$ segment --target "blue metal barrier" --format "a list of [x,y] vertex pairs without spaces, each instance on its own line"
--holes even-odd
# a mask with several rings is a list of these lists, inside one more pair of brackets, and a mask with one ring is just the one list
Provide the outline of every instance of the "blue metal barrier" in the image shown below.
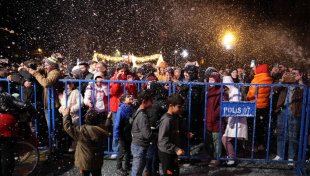
[[[253,124],[251,140],[250,156],[241,158],[237,156],[238,146],[238,138],[235,137],[234,142],[234,160],[269,163],[290,163],[287,159],[276,161],[270,160],[270,154],[272,131],[272,122],[276,116],[273,116],[273,103],[274,89],[279,87],[292,88],[298,87],[303,89],[302,113],[300,120],[300,127],[298,148],[296,152],[298,158],[294,162],[296,165],[297,173],[300,174],[305,173],[304,166],[306,158],[306,154],[310,115],[310,89],[304,85],[280,84],[234,84],[212,83],[190,82],[158,82],[158,83],[167,85],[168,88],[167,92],[169,96],[172,93],[177,93],[180,85],[188,86],[188,103],[189,107],[187,115],[187,132],[191,132],[192,116],[192,102],[197,101],[192,99],[192,90],[193,86],[201,86],[203,95],[203,116],[200,120],[204,123],[203,126],[202,142],[206,144],[207,142],[207,118],[208,89],[210,85],[220,87],[220,108],[221,106],[219,123],[220,129],[224,123],[223,119],[227,116],[236,117],[236,126],[238,128],[239,118],[253,118]],[[254,152],[255,141],[256,123],[257,118],[252,115],[257,113],[256,112],[258,93],[261,87],[270,87],[269,106],[269,111],[267,121],[268,119],[268,131],[266,131],[267,139],[265,156],[261,158],[257,158]],[[48,91],[48,106],[47,110],[48,116],[47,122],[48,126],[49,142],[49,147],[53,148],[56,142],[54,137],[56,124],[55,123],[55,98],[56,94],[53,88],[49,88]],[[122,91],[126,92],[126,83],[136,84],[138,92],[142,91],[143,86],[149,82],[143,81],[133,81],[111,80],[103,80],[102,82],[107,84],[107,91],[110,92],[110,83],[118,83],[122,84]],[[238,97],[239,101],[235,102],[231,102],[223,101],[225,86],[235,86],[238,90]],[[244,114],[234,115],[225,113],[223,108],[228,106],[235,107],[241,106],[241,104],[250,106],[249,115]],[[255,97],[253,103],[242,101],[241,88],[251,87],[249,86],[255,87]],[[81,90],[81,84],[91,82],[95,85],[96,80],[59,80],[65,84],[66,107],[68,104],[68,94],[67,86],[68,82],[73,82],[78,83],[78,89]],[[285,158],[286,145],[288,121],[288,116],[289,106],[286,106],[286,112],[284,128],[284,146],[282,150],[283,154],[282,158]],[[222,160],[229,160],[222,153],[222,133],[225,132],[221,130],[218,132],[219,138],[217,151],[218,151],[217,159]],[[191,143],[190,139],[187,139],[186,144],[186,158],[193,158],[196,156],[191,156]],[[82,108],[81,104],[83,95],[79,95],[78,104],[79,102],[79,113],[80,119],[79,124],[82,125]],[[108,137],[108,142],[106,154],[115,154],[111,149],[112,137]],[[107,111],[110,112],[110,101],[111,97],[108,92],[107,98],[108,102]],[[92,86],[92,102],[95,102],[95,86]],[[8,93],[11,93],[10,88],[10,81],[1,78],[0,81],[7,81],[8,89]],[[291,92],[287,90],[286,97],[290,97]],[[36,91],[34,92],[35,102],[35,107],[37,103],[36,98]],[[286,104],[289,104],[289,99],[286,99]],[[237,129],[235,135],[238,136],[238,132]],[[34,90],[36,90],[36,85],[34,85]],[[21,98],[23,96],[21,92]],[[22,87],[20,91],[22,92]]]

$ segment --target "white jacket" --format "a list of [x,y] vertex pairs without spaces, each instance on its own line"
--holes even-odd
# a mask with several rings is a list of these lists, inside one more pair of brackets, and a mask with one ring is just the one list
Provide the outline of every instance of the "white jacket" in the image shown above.
[[[223,136],[235,138],[236,136],[236,126],[238,121],[238,125],[237,138],[242,138],[246,140],[248,139],[248,133],[247,118],[241,117],[237,118],[233,117],[229,117],[225,132]],[[228,94],[229,92],[229,101],[240,101],[242,96],[240,91],[235,86],[231,85],[227,85],[227,86],[229,89]],[[224,76],[223,79],[223,83],[234,83],[231,77],[229,76]],[[231,129],[230,124],[230,123],[234,123],[233,127]]]
[[[96,111],[100,113],[101,112],[107,111],[108,106],[107,105],[108,92],[108,88],[106,84],[102,84],[101,87],[98,87],[97,84],[89,83],[89,84],[86,89],[84,99],[84,104],[86,105],[91,102],[93,106],[93,107]],[[94,97],[92,97],[93,91],[94,93]],[[94,89],[93,86],[93,85],[95,85]]]
[[[70,113],[72,120],[73,124],[78,125],[79,123],[79,108],[82,108],[83,106],[83,97],[80,93],[79,90],[75,89],[71,91],[68,91],[67,94],[68,97],[67,102],[67,107],[70,108]],[[66,108],[66,94],[64,90],[63,94],[60,94],[59,97],[60,102],[61,106],[59,109],[60,113],[61,112]],[[80,103],[79,100],[79,95],[80,97]],[[81,103],[80,105],[78,104]]]

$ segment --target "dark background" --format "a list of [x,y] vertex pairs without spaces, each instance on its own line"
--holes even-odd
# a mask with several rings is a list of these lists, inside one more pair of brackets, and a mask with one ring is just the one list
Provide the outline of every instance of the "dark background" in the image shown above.
[[[253,57],[260,62],[276,63],[285,61],[289,64],[300,63],[300,64],[309,63],[310,57],[308,52],[310,47],[310,0],[198,0],[151,0],[140,1],[136,0],[128,1],[110,0],[112,1],[98,0],[0,0],[0,57],[9,58],[12,62],[30,58],[47,56],[54,52],[60,52],[73,61],[78,58],[85,60],[90,60],[94,50],[106,54],[114,54],[117,48],[123,54],[130,52],[136,55],[147,55],[162,52],[166,61],[172,61],[174,50],[180,50],[187,49],[190,54],[188,59],[202,61],[207,65],[220,65],[232,63],[248,64]],[[233,32],[236,36],[237,42],[233,50],[227,51],[221,46],[220,38],[223,33],[228,30]],[[38,52],[37,48],[42,48],[44,52]],[[177,59],[181,59],[178,54]]]

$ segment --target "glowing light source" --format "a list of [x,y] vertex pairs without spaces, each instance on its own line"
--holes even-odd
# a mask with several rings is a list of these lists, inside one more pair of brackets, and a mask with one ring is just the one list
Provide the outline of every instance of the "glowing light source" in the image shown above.
[[189,55],[188,51],[186,49],[181,52],[181,56],[184,58],[187,58]]
[[38,53],[42,53],[44,51],[40,48],[37,49]]
[[121,52],[117,49],[116,48],[115,55],[115,56],[120,57],[121,56]]
[[235,42],[235,37],[231,32],[227,32],[223,37],[222,42],[223,46],[228,50],[232,49]]

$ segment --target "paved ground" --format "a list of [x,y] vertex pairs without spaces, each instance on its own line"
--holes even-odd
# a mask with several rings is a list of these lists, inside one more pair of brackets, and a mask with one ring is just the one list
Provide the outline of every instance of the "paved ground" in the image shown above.
[[[246,162],[242,162],[236,167],[229,168],[227,167],[212,168],[208,167],[208,162],[202,162],[191,165],[186,164],[181,166],[181,175],[188,176],[194,175],[197,176],[235,176],[239,175],[250,176],[268,176],[273,175],[271,176],[277,175],[281,176],[281,175],[285,176],[296,175],[295,169],[290,169],[285,165],[277,164],[279,165],[263,164],[253,164]],[[42,160],[39,165],[37,171],[34,175],[50,176],[54,176],[58,175],[63,176],[75,176],[79,175],[77,169],[73,165],[73,155],[67,155],[60,159],[53,161],[49,161],[49,162],[45,160],[44,156],[42,156]],[[106,160],[102,169],[102,176],[116,176],[115,171],[115,167],[116,163],[112,160]]]

